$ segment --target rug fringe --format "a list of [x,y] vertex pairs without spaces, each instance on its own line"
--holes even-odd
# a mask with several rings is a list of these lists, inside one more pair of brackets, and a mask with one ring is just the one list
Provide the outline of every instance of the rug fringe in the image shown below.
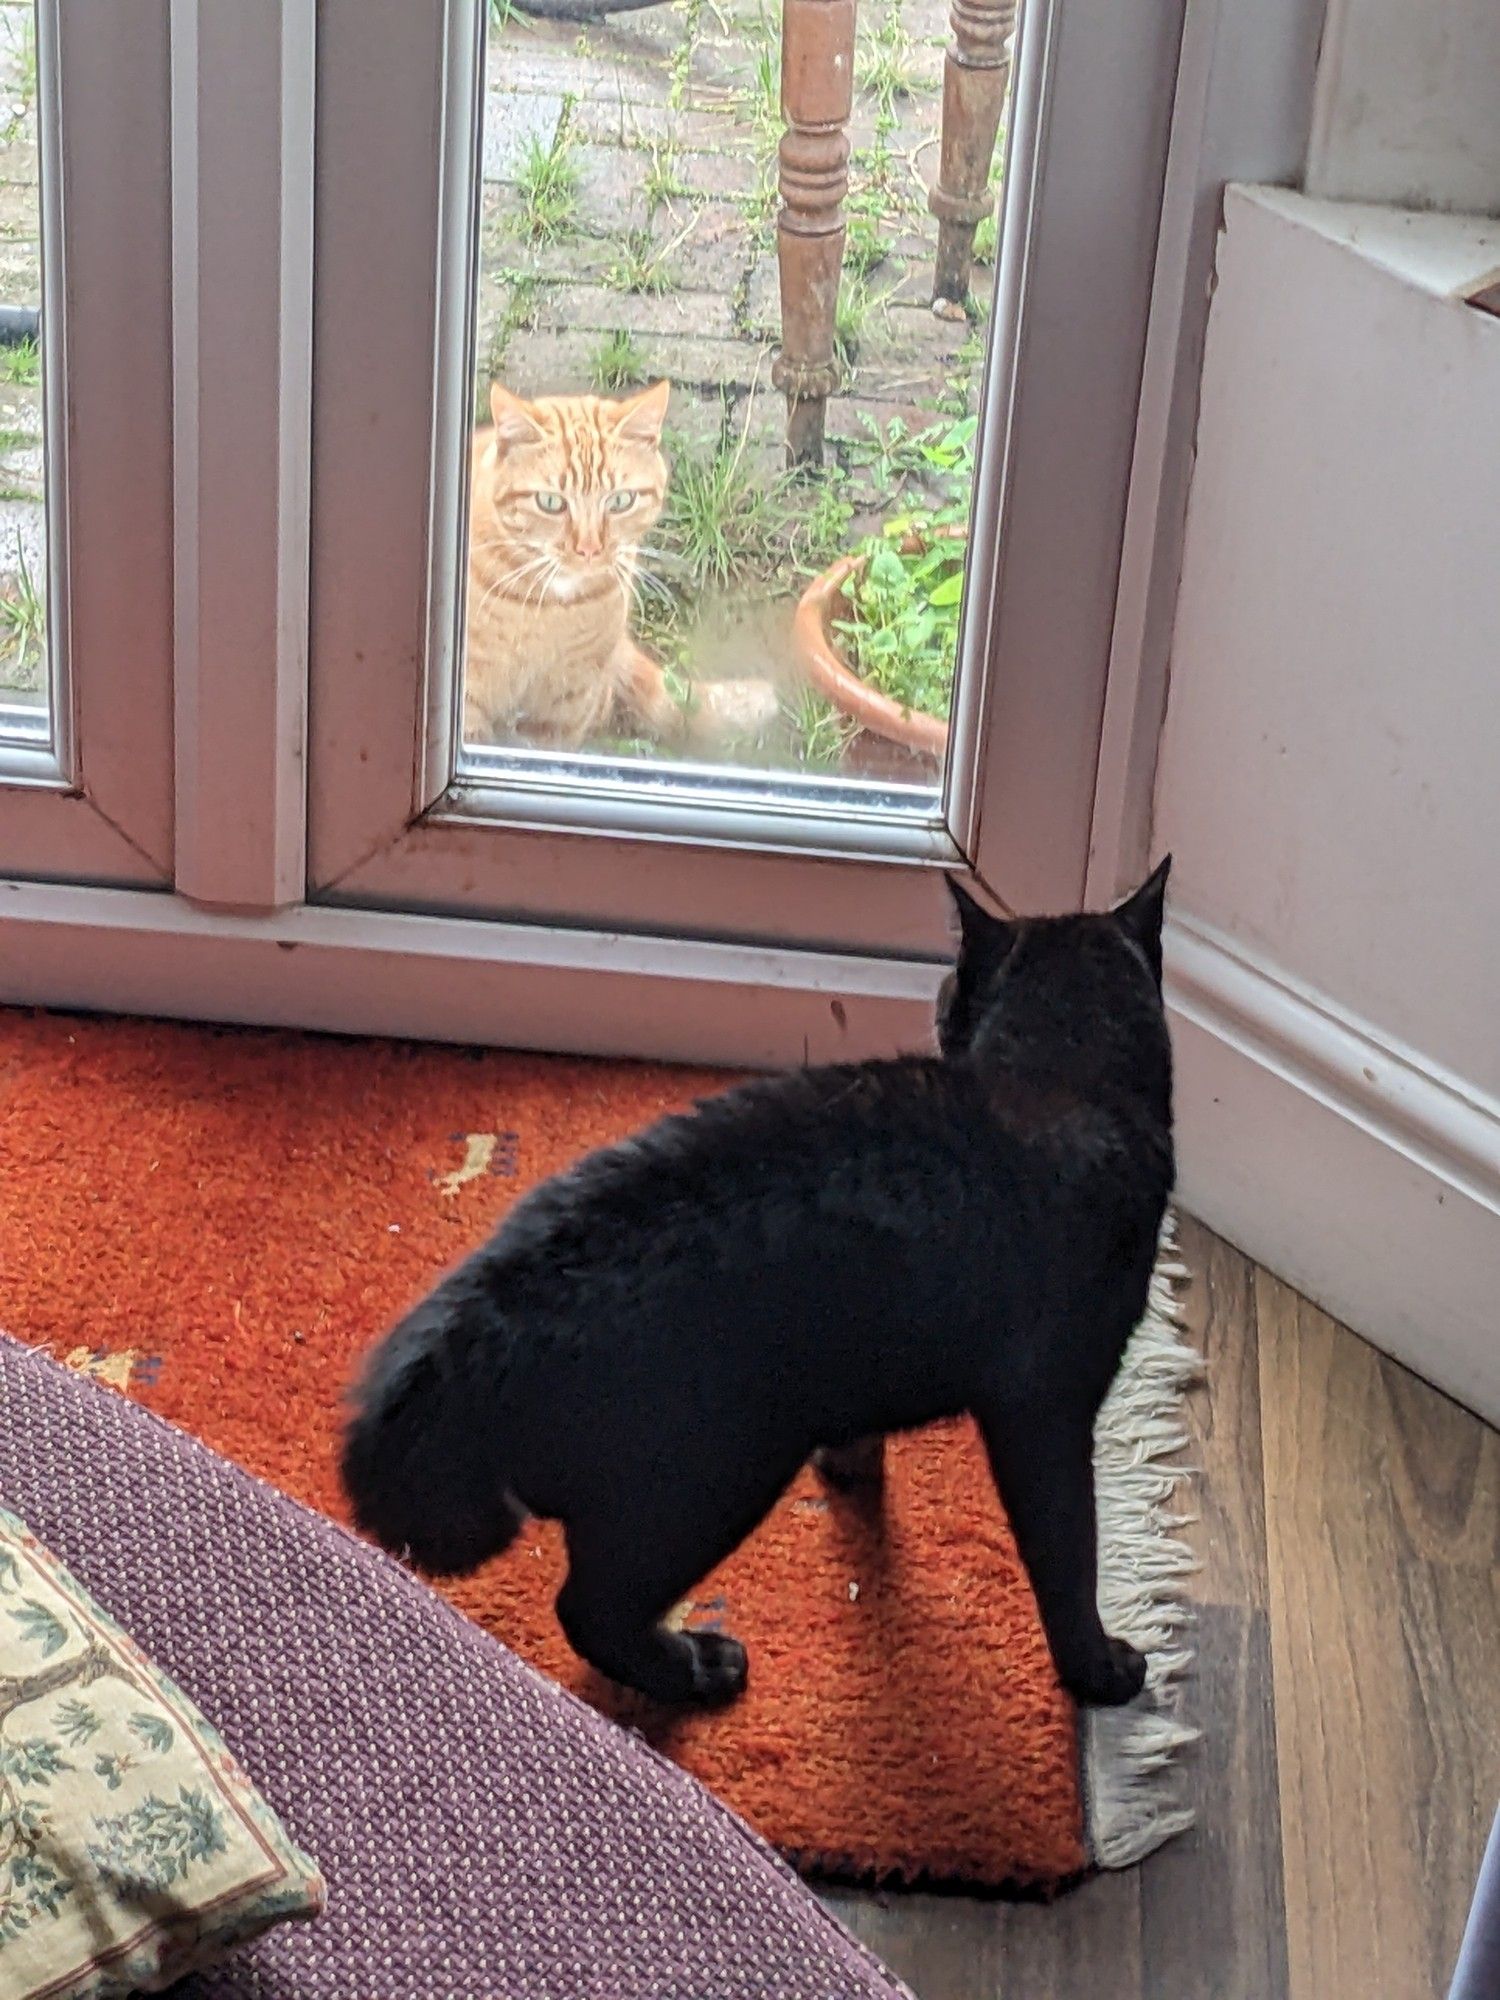
[[1191,1618],[1184,1586],[1197,1563],[1179,1533],[1188,1516],[1173,1503],[1190,1470],[1167,1462],[1188,1445],[1184,1392],[1203,1375],[1202,1357],[1184,1338],[1178,1290],[1186,1278],[1170,1219],[1164,1228],[1146,1313],[1129,1342],[1120,1370],[1095,1426],[1095,1466],[1099,1535],[1099,1602],[1104,1625],[1148,1655],[1148,1677],[1145,1692],[1127,1708],[1083,1710],[1081,1730],[1088,1841],[1095,1864],[1108,1870],[1130,1867],[1194,1822],[1181,1788],[1181,1757],[1199,1734],[1180,1717],[1181,1681],[1192,1661]]

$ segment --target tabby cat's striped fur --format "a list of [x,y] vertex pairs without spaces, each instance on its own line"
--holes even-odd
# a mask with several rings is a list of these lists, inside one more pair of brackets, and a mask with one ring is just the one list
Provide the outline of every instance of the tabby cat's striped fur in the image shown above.
[[522,399],[496,383],[491,390],[492,425],[474,440],[469,548],[465,740],[524,741],[571,747],[616,731],[670,740],[683,734],[684,714],[668,693],[659,665],[636,645],[628,629],[633,587],[643,541],[662,510],[669,472],[659,444],[671,386],[665,381],[625,401],[586,395]]

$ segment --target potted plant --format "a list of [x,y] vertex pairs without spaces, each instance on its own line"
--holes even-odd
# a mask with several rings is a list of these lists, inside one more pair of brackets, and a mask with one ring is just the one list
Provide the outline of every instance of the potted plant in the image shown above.
[[813,579],[801,595],[792,632],[799,666],[808,682],[856,726],[918,755],[941,761],[946,749],[967,546],[967,513],[972,475],[974,422],[970,420],[911,441],[936,492],[934,505],[902,514]]

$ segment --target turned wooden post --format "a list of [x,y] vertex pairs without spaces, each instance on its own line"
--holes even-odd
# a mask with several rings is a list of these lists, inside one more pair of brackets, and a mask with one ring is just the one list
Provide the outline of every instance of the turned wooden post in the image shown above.
[[779,147],[778,259],[782,331],[781,350],[773,365],[773,382],[787,394],[787,459],[793,466],[821,463],[826,399],[838,385],[840,372],[835,352],[835,315],[845,239],[843,200],[847,192],[855,30],[855,0],[783,0],[781,96],[785,128]]
[[976,227],[992,208],[989,175],[1009,81],[1009,44],[1015,22],[1018,0],[953,0],[950,18],[952,38],[945,62],[939,173],[928,204],[940,223],[933,296],[933,309],[947,318],[962,315],[968,299]]

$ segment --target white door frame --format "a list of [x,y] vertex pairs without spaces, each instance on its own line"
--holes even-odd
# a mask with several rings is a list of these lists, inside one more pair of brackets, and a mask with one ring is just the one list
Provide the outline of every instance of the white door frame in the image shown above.
[[637,931],[940,956],[948,946],[937,868],[957,866],[1013,905],[1075,906],[1083,895],[1099,734],[1180,28],[1178,0],[1030,0],[1022,15],[1007,158],[997,306],[953,756],[939,823],[861,827],[853,854],[848,821],[781,803],[685,809],[653,795],[608,800],[454,781],[462,444],[473,393],[465,303],[472,295],[481,5],[413,6],[409,0],[323,0],[314,478],[310,883],[318,900],[609,925]]
[[167,0],[134,0],[127,10],[38,0],[37,22],[47,483],[49,716],[33,730],[0,738],[0,866],[11,876],[139,886],[168,884],[172,879],[171,546],[172,419]]
[[[349,588],[353,518],[325,520],[311,551],[312,654],[370,668],[361,705],[354,674],[313,676],[308,733],[313,877],[367,907],[301,904],[290,854],[301,795],[296,448],[305,386],[295,325],[303,299],[313,0],[250,7],[233,30],[202,0],[172,0],[179,283],[208,282],[203,229],[230,229],[265,308],[238,318],[205,294],[175,349],[179,386],[200,385],[176,455],[180,624],[176,721],[183,853],[173,895],[89,887],[121,877],[52,855],[27,872],[72,879],[0,884],[0,993],[21,1001],[761,1064],[910,1045],[924,1036],[948,939],[936,867],[956,855],[1013,905],[1076,904],[1100,833],[1096,766],[1106,695],[1140,675],[1116,637],[1121,539],[1144,482],[1136,419],[1150,306],[1190,325],[1197,306],[1162,281],[1150,177],[1160,179],[1174,103],[1177,11],[1053,0],[1021,61],[1059,78],[1036,141],[1050,174],[1076,167],[1067,208],[1009,216],[1003,281],[1035,306],[1029,339],[1098,362],[1099,402],[1085,422],[1018,350],[996,354],[988,421],[1010,426],[1000,474],[980,498],[980,520],[1007,507],[1005,617],[971,607],[966,640],[996,680],[995,711],[1013,726],[991,732],[978,786],[952,800],[951,843],[880,861],[831,856],[815,842],[725,846],[716,838],[498,829],[453,816],[424,828],[444,854],[441,875],[404,832],[418,805],[430,706],[411,661],[426,658],[428,520],[390,593]],[[338,195],[340,41],[360,18],[361,57],[395,67],[436,131],[445,115],[435,69],[402,68],[408,40],[448,13],[436,0],[322,0],[318,154],[332,163],[317,191],[318,285],[357,300],[359,260],[402,202],[431,216],[437,183],[385,185],[379,149],[365,158],[359,203]],[[435,448],[431,412],[376,378],[355,408],[367,353],[330,347],[325,305],[314,356],[314,479],[331,443],[380,427],[382,440],[356,491],[428,491]],[[277,507],[251,514],[255,548],[235,547],[232,502],[236,439],[279,481]],[[206,190],[270,184],[288,192],[277,228],[206,205]],[[231,657],[260,684],[230,730],[199,730]],[[1281,75],[1255,64],[1237,114],[1246,129],[1279,121]],[[259,652],[216,655],[207,633],[232,641],[233,565],[245,570]],[[1133,215],[1122,229],[1106,170],[1110,135],[1141,167]],[[1173,170],[1199,185],[1206,143],[1178,126]],[[1063,661],[1065,690],[1015,664],[1038,648]],[[1219,0],[1189,0],[1187,12],[1222,53]],[[222,393],[237,371],[256,398],[249,418]],[[260,113],[237,117],[214,94],[250,93]],[[1068,57],[1084,35],[1100,36],[1096,67]],[[1122,849],[1145,838],[1138,823],[1102,831]],[[388,816],[395,774],[405,777],[405,820]],[[348,843],[364,793],[372,841]],[[1104,501],[1080,510],[1076,497],[1103,482]],[[1258,53],[1255,27],[1239,23],[1235,35]],[[404,710],[377,696],[402,686]],[[405,643],[404,681],[389,663]]]

